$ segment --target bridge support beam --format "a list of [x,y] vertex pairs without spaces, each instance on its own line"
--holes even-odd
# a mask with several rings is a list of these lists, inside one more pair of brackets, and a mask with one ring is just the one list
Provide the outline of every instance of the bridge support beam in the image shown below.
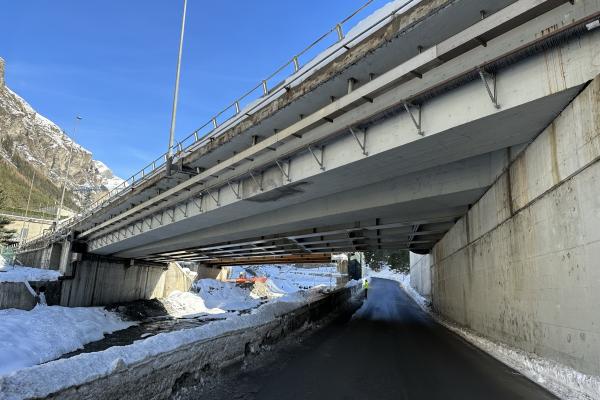
[[600,316],[597,306],[600,302],[600,213],[600,75],[531,143],[518,154],[506,152],[511,164],[492,186],[435,246],[429,255],[411,257],[411,285],[423,294],[431,296],[434,309],[445,317],[490,338],[570,366],[587,374],[600,375]]

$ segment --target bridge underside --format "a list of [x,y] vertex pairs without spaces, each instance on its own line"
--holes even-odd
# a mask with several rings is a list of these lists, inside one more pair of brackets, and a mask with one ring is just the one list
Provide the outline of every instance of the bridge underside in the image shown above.
[[[89,253],[159,262],[182,260],[219,264],[231,258],[245,262],[311,257],[321,253],[393,248],[426,253],[477,200],[490,188],[519,152],[546,128],[600,70],[597,58],[599,49],[598,32],[585,27],[600,12],[597,0],[582,0],[586,7],[563,1],[516,0],[496,3],[497,11],[485,17],[457,12],[477,9],[471,1],[453,1],[398,33],[396,37],[330,79],[335,85],[324,85],[301,98],[302,110],[290,105],[230,138],[215,137],[220,144],[202,152],[193,149],[179,157],[183,169],[171,176],[157,174],[133,188],[118,201],[77,224],[73,229],[78,240],[87,243]],[[441,17],[460,22],[455,31],[440,28],[436,22]],[[423,50],[419,32],[433,35]]]
[[[280,189],[262,195],[272,198],[244,200],[213,210],[210,221],[225,221],[211,225],[206,223],[206,215],[198,215],[197,225],[190,221],[185,227],[178,225],[187,232],[170,236],[152,237],[152,232],[117,243],[123,250],[110,246],[118,257],[137,258],[158,262],[181,260],[216,263],[225,258],[238,258],[249,264],[253,258],[266,262],[276,262],[278,258],[307,255],[325,252],[347,252],[374,249],[406,249],[419,253],[426,253],[493,183],[510,162],[511,154],[515,154],[538,133],[543,130],[580,90],[580,86],[448,130],[436,138],[443,141],[436,143],[427,136],[415,143],[369,157],[342,168],[329,170],[301,181],[285,193]],[[389,122],[380,128],[390,135],[395,126]],[[421,169],[423,165],[433,167]],[[402,173],[416,169],[413,173]]]

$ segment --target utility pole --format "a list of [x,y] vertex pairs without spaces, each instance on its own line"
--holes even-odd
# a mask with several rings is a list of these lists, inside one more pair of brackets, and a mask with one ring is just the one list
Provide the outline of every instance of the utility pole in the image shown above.
[[55,222],[56,222],[55,227],[57,227],[59,221],[63,206],[66,188],[66,185],[68,177],[70,166],[72,160],[72,156],[74,144],[74,140],[78,125],[79,121],[81,121],[83,117],[77,116],[75,122],[72,138],[71,137],[72,142],[70,147],[69,156],[65,173],[63,180],[63,185],[60,203],[59,208],[58,206]]
[[183,7],[183,12],[181,28],[176,74],[176,78],[172,110],[172,114],[170,130],[168,151],[167,152],[166,169],[167,175],[171,174],[172,161],[173,155],[172,149],[174,142],[174,138],[176,122],[176,114],[179,90],[180,73],[185,26],[187,4],[187,0],[184,0]]

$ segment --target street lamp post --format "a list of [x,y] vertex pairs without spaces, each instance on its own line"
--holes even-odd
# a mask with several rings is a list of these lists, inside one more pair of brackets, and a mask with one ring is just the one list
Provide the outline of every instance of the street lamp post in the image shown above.
[[66,188],[66,184],[68,179],[69,171],[72,159],[74,143],[75,134],[77,130],[78,124],[83,118],[77,115],[75,122],[72,138],[71,137],[72,142],[70,147],[69,156],[66,169],[63,180],[63,185],[60,203],[57,212],[55,222],[55,227],[57,227],[59,221],[63,206]]
[[174,138],[176,122],[176,116],[179,88],[180,74],[182,54],[184,36],[187,4],[187,0],[184,0],[183,7],[183,12],[181,28],[176,75],[176,79],[174,93],[170,131],[166,163],[167,175],[170,175],[173,155],[172,149],[174,142]]
[[29,224],[29,220],[27,220],[29,212],[30,202],[32,194],[33,187],[35,179],[36,173],[35,168],[33,171],[32,178],[30,186],[26,208],[25,215],[26,221],[24,221],[22,230],[21,231],[21,242],[28,236]]

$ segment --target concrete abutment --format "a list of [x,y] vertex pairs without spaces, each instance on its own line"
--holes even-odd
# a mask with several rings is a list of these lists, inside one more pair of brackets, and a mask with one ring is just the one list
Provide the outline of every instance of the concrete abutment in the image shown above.
[[444,317],[492,339],[559,362],[591,375],[600,375],[600,314],[597,306],[600,301],[600,161],[600,79],[596,77],[536,139],[520,152],[509,154],[511,163],[492,186],[435,246],[430,255],[411,255],[411,285],[422,294],[431,298],[434,309]]
[[[51,285],[54,295],[48,299],[48,304],[72,307],[99,306],[136,300],[166,297],[175,291],[188,291],[194,280],[176,264],[160,264],[105,257],[89,254],[73,253],[71,242],[65,241],[45,247],[19,254],[17,260],[24,265],[56,270],[60,271],[63,275],[58,282],[46,282],[45,286]],[[0,309],[10,308],[31,309],[37,303],[23,282],[0,282]]]

